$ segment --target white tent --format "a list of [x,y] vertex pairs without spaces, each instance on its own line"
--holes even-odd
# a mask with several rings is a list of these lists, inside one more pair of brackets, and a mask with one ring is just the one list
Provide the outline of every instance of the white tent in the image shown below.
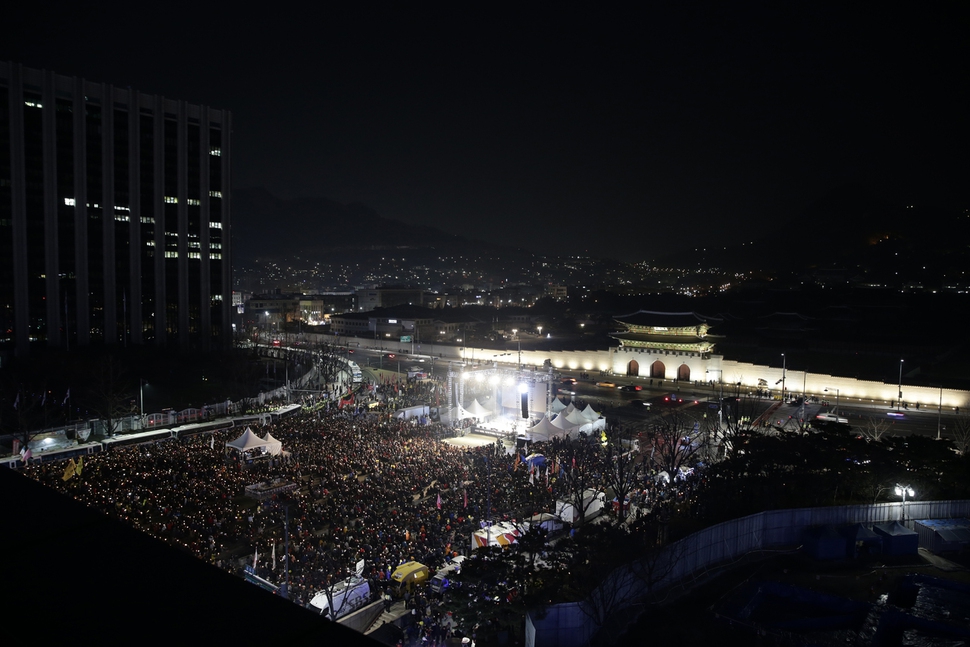
[[[234,440],[230,441],[225,444],[226,449],[235,449],[241,452],[247,452],[259,448],[267,448],[271,445],[265,440],[261,439],[253,433],[251,429],[247,427],[244,433]],[[274,438],[272,442],[279,444]]]
[[452,424],[461,420],[476,417],[461,406],[456,406],[449,410],[445,409],[439,411],[439,418],[442,423],[448,424]]
[[574,410],[566,415],[566,420],[570,423],[575,426],[581,426],[590,424],[591,421],[580,411],[577,409],[572,409]]
[[587,404],[587,407],[582,411],[582,415],[590,421],[594,421],[600,418],[600,414],[592,409],[591,405]]
[[558,437],[568,436],[568,431],[554,425],[547,417],[543,417],[537,424],[527,429],[525,433],[531,441],[547,441],[553,438]]
[[557,414],[566,408],[566,404],[564,404],[558,397],[553,399],[551,406],[551,411],[553,414]]
[[565,412],[563,411],[551,421],[551,424],[559,429],[566,431],[570,431],[574,429],[578,426],[570,422],[569,421]]
[[282,443],[274,438],[268,431],[262,441],[266,444],[266,452],[275,456],[280,454],[282,450]]
[[467,409],[467,412],[471,414],[474,418],[482,419],[488,416],[492,415],[492,411],[480,404],[476,398]]

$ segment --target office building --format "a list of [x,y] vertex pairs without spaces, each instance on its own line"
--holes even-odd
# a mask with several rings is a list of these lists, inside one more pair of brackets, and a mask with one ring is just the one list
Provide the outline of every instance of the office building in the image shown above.
[[231,342],[230,155],[230,112],[0,61],[0,353],[26,355],[33,344],[62,348],[90,345],[149,344],[199,350],[229,346]]

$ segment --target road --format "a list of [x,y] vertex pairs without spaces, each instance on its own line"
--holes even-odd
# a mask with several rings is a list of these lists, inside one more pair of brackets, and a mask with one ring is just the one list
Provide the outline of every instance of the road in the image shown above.
[[[589,378],[580,380],[580,371],[562,370],[561,375],[577,378],[577,382],[570,386],[554,382],[560,396],[565,399],[572,395],[591,404],[596,409],[634,425],[641,424],[653,416],[666,411],[677,411],[693,418],[702,419],[707,415],[717,415],[716,403],[722,394],[721,387],[664,381],[662,385],[656,380],[590,374]],[[953,439],[960,415],[953,412],[925,408],[903,410],[899,416],[885,405],[844,401],[839,403],[838,414],[848,418],[851,429],[859,432],[872,422],[889,426],[886,433],[899,436],[918,435],[936,438]],[[355,347],[349,357],[362,365],[381,366],[386,369],[406,371],[408,367],[419,364],[442,377],[450,361],[426,355],[401,354],[392,349],[381,351]],[[835,410],[834,403],[824,404],[809,403],[802,406],[782,405],[773,411],[771,421],[774,425],[797,427],[799,419],[813,420],[818,413]],[[767,411],[776,402],[756,399],[746,401],[747,413],[753,418]],[[641,391],[627,391],[619,387],[636,384],[641,386]],[[610,381],[617,387],[596,386],[597,381]],[[724,397],[736,394],[723,390]]]
[[[707,387],[690,384],[681,386],[667,382],[667,388],[642,386],[642,380],[623,378],[608,378],[618,386],[614,388],[596,386],[596,381],[577,381],[573,386],[561,386],[560,394],[567,398],[572,391],[576,397],[607,410],[607,414],[636,423],[664,411],[677,411],[700,420],[706,415],[717,415],[716,404],[720,394]],[[849,419],[849,427],[859,432],[872,422],[887,426],[886,433],[900,436],[919,435],[934,438],[938,437],[953,439],[959,416],[953,412],[911,408],[896,416],[896,411],[883,405],[856,403],[840,403],[838,414]],[[800,419],[813,420],[817,414],[834,410],[833,403],[821,404],[808,403],[803,406],[782,405],[773,410],[770,422],[775,425],[796,427]],[[745,403],[749,415],[754,418],[769,410],[776,401],[752,399]],[[620,390],[621,385],[634,383],[641,384],[643,390],[635,392]]]

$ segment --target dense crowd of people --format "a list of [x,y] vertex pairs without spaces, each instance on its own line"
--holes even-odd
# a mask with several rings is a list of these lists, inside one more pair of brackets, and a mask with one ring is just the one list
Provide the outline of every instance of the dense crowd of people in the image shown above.
[[[154,443],[115,448],[105,453],[85,457],[81,473],[65,481],[62,463],[38,463],[25,466],[24,473],[167,542],[182,547],[224,569],[239,573],[245,564],[255,564],[257,575],[281,585],[284,558],[289,560],[289,598],[306,606],[314,594],[349,576],[361,559],[375,595],[388,589],[390,573],[401,563],[413,559],[436,569],[450,555],[470,552],[471,536],[485,517],[495,520],[524,517],[552,507],[551,489],[529,477],[499,443],[473,449],[454,447],[437,440],[445,432],[438,423],[419,424],[385,415],[343,416],[340,409],[300,414],[254,432],[271,432],[289,454],[253,458],[226,451],[225,444],[240,434],[239,428]],[[303,490],[299,496],[281,495],[260,503],[242,495],[247,485],[271,480],[294,481]],[[426,632],[437,631],[434,600],[421,599],[420,612],[427,615]],[[284,547],[284,505],[290,517],[288,554]]]

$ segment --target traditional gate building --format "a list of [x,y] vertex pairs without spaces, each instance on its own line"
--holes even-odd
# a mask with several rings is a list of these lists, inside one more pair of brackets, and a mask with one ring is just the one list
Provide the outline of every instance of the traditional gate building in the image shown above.
[[672,313],[641,310],[637,312],[613,318],[624,329],[610,335],[621,344],[614,352],[612,364],[614,373],[632,377],[693,382],[721,381],[721,357],[713,354],[715,340],[707,335],[712,323],[720,320],[691,312]]

